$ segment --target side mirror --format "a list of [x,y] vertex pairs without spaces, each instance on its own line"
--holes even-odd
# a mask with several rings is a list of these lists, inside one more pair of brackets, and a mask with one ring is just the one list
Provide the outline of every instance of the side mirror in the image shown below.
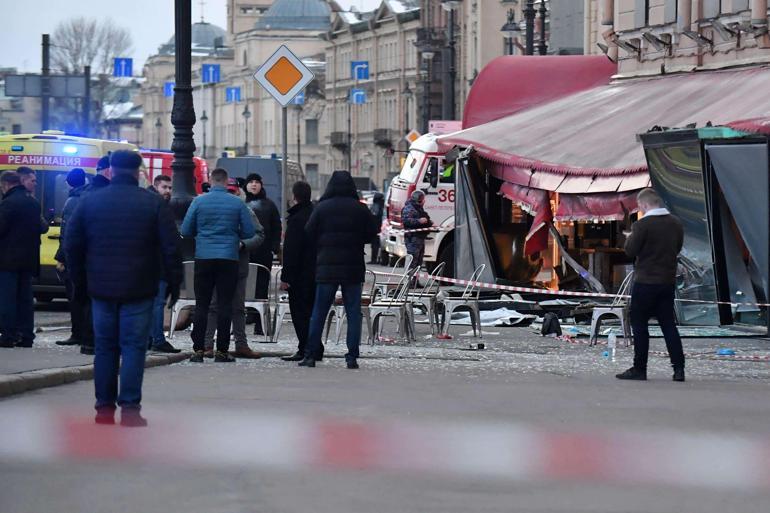
[[436,188],[438,184],[438,178],[439,180],[438,171],[438,164],[437,160],[431,160],[428,168],[426,172],[428,177],[431,188]]

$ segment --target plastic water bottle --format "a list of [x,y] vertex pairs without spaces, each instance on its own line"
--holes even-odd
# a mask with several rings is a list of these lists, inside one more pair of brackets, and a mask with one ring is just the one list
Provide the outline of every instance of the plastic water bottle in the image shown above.
[[610,358],[612,362],[615,362],[616,353],[617,337],[614,333],[610,333],[608,337],[608,349]]

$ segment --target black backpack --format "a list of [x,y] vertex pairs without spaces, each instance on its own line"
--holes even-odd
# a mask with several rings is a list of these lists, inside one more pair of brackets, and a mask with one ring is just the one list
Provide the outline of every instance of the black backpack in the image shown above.
[[549,312],[544,315],[543,323],[541,329],[541,335],[543,336],[552,335],[561,336],[562,332],[557,314],[553,312]]

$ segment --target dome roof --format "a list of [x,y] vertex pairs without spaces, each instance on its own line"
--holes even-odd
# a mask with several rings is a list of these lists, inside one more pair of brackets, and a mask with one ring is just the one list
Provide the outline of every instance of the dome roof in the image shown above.
[[331,9],[325,0],[276,0],[273,4],[260,18],[255,25],[255,29],[268,30],[280,29],[289,30],[314,30],[325,31],[329,29],[331,23],[330,19]]
[[[191,39],[193,52],[205,51],[209,50],[213,52],[215,48],[224,46],[226,39],[226,31],[220,27],[206,22],[202,21],[193,24],[191,28]],[[164,54],[171,54],[175,53],[175,34],[168,42],[160,47],[159,53]],[[216,40],[221,37],[221,41]]]

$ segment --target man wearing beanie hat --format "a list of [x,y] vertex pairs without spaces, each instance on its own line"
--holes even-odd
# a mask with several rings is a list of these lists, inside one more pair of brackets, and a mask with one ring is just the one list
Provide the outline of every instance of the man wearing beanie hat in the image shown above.
[[[279,253],[282,234],[282,228],[280,214],[274,202],[267,197],[262,178],[259,174],[253,173],[247,176],[244,187],[246,194],[246,204],[253,211],[263,228],[265,235],[264,243],[251,252],[250,262],[266,266],[269,270],[272,266],[273,255]],[[258,274],[256,289],[256,298],[267,298],[270,279],[269,275],[263,272]],[[255,334],[263,335],[262,323],[265,321],[259,318],[255,325]]]
[[67,346],[72,345],[80,345],[83,354],[93,354],[93,330],[90,313],[90,301],[80,301],[73,296],[74,288],[67,269],[63,244],[66,233],[67,225],[86,188],[86,175],[84,170],[80,168],[74,168],[67,174],[66,181],[71,188],[69,196],[64,205],[61,217],[60,244],[55,256],[57,263],[57,268],[65,284],[69,304],[71,320],[71,335],[68,339],[56,341],[57,345]]
[[158,195],[139,187],[139,170],[143,159],[137,152],[120,150],[113,153],[110,158],[112,180],[109,186],[92,192],[82,198],[69,223],[64,243],[65,257],[78,299],[91,297],[96,350],[94,361],[94,380],[96,400],[97,423],[112,424],[117,405],[122,408],[121,424],[129,426],[147,425],[139,413],[141,401],[145,357],[152,319],[152,309],[162,273],[168,283],[170,307],[178,298],[183,273],[178,232],[170,208]]

